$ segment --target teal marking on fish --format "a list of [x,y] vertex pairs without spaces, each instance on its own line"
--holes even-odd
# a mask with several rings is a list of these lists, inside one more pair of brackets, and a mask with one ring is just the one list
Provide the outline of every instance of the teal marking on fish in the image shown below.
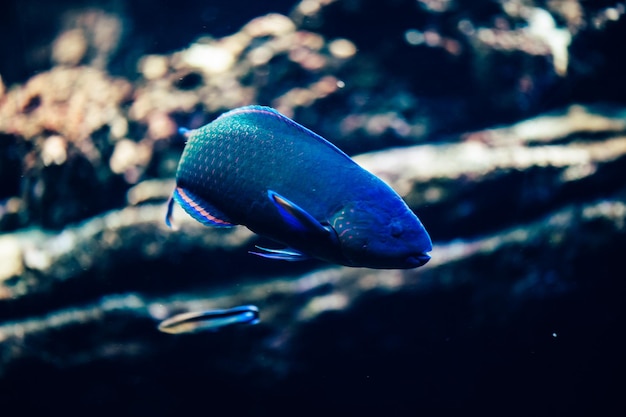
[[213,310],[198,312],[192,312],[179,314],[161,322],[158,326],[158,330],[167,333],[173,334],[192,333],[210,330],[214,331],[226,327],[239,324],[256,324],[260,321],[258,308],[253,305],[246,305],[224,310]]
[[254,232],[288,247],[284,249],[259,248],[251,253],[271,259],[292,260],[315,258],[347,266],[377,268],[413,268],[423,265],[430,259],[431,239],[420,221],[396,192],[381,180],[358,165],[351,158],[325,139],[269,107],[247,106],[226,113],[201,128],[184,132],[187,140],[177,171],[175,189],[169,203],[166,224],[171,225],[173,202],[177,202],[193,218],[206,225],[221,227],[244,225]]

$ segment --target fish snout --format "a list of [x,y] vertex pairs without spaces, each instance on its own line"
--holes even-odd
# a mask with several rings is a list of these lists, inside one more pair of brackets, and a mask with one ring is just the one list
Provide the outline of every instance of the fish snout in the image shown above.
[[407,260],[407,263],[414,265],[418,267],[422,266],[428,262],[431,258],[430,254],[424,252],[409,256]]

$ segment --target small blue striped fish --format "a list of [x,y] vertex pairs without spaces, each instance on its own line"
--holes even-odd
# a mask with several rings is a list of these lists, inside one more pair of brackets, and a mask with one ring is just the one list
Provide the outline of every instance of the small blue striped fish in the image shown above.
[[159,330],[165,333],[175,334],[192,333],[209,330],[217,330],[221,328],[239,324],[256,324],[260,321],[258,308],[253,305],[246,305],[224,310],[213,310],[198,312],[192,312],[179,314],[161,322],[158,327]]

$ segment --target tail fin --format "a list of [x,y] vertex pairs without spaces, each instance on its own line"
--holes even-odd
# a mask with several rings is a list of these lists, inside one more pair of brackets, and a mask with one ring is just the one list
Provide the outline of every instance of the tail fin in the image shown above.
[[167,213],[165,218],[165,222],[167,226],[173,230],[178,230],[178,228],[173,221],[173,216],[174,200],[173,195],[169,198],[168,202]]

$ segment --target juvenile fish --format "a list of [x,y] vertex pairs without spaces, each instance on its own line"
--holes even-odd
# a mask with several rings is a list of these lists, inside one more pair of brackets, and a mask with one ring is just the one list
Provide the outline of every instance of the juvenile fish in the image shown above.
[[179,314],[163,321],[158,326],[158,330],[163,332],[172,334],[193,333],[208,330],[217,330],[224,327],[239,324],[256,324],[260,321],[258,308],[253,305],[246,305],[224,310],[214,310],[198,312],[192,312]]
[[185,133],[188,139],[177,170],[175,189],[169,203],[166,224],[171,225],[173,202],[180,204],[187,213],[205,225],[223,227],[244,225],[254,232],[286,246],[274,249],[258,247],[253,254],[272,259],[295,260],[314,258],[348,266],[378,268],[414,268],[425,264],[430,259],[431,239],[420,221],[396,192],[381,180],[358,165],[351,158],[325,139],[269,107],[249,106],[229,111],[205,126]]

